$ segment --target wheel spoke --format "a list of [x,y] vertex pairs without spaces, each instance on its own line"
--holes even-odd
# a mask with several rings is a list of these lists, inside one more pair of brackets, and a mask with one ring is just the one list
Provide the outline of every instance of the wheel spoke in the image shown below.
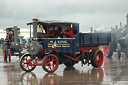
[[46,61],[50,61],[50,57],[49,56],[46,60]]
[[49,62],[45,64],[45,66],[49,66],[51,64]]
[[58,64],[53,64],[53,67],[56,67],[57,65]]
[[50,71],[52,71],[51,65],[50,67]]

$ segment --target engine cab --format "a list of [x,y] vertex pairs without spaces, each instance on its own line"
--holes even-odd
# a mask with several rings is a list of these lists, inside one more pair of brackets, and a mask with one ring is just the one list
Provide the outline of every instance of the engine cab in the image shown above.
[[[32,55],[40,55],[44,49],[55,49],[59,52],[68,53],[73,53],[80,52],[79,47],[79,23],[66,22],[62,21],[54,21],[56,20],[50,21],[38,21],[37,19],[33,19],[33,22],[26,24],[30,26],[30,37],[32,41],[30,44],[28,50],[29,48],[29,53]],[[70,35],[67,36],[67,35],[63,33],[67,30],[67,25],[70,25],[72,30],[73,30],[73,37],[69,37]]]

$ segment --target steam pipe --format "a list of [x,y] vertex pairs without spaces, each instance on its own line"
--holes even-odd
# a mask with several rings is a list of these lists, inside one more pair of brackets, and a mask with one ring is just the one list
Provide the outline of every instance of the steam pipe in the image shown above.
[[122,22],[120,22],[120,28],[122,28]]
[[116,27],[116,30],[118,30],[118,25],[114,26]]
[[14,42],[17,43],[18,43],[18,35],[17,30],[17,26],[14,26]]
[[34,19],[32,20],[33,22],[33,38],[37,38],[37,31],[38,19]]
[[127,23],[127,27],[128,25],[128,12],[126,17]]

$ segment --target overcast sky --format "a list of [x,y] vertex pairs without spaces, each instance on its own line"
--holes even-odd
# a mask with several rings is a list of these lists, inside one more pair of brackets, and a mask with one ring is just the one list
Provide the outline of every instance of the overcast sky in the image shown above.
[[27,28],[27,27],[26,23],[31,21],[33,18],[37,18],[41,20],[60,20],[76,22],[80,23],[80,31],[82,31],[86,32],[86,31],[90,30],[90,27],[98,28],[100,27],[104,27],[108,29],[110,29],[111,26],[119,25],[120,21],[121,22],[124,24],[122,25],[126,24],[126,15],[128,12],[128,0],[0,0],[0,28],[4,28],[13,26],[15,25],[21,28]]

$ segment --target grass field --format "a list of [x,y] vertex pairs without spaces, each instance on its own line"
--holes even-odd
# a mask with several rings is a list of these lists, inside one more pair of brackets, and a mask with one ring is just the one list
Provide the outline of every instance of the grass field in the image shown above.
[[103,53],[103,46],[99,46],[99,48]]

